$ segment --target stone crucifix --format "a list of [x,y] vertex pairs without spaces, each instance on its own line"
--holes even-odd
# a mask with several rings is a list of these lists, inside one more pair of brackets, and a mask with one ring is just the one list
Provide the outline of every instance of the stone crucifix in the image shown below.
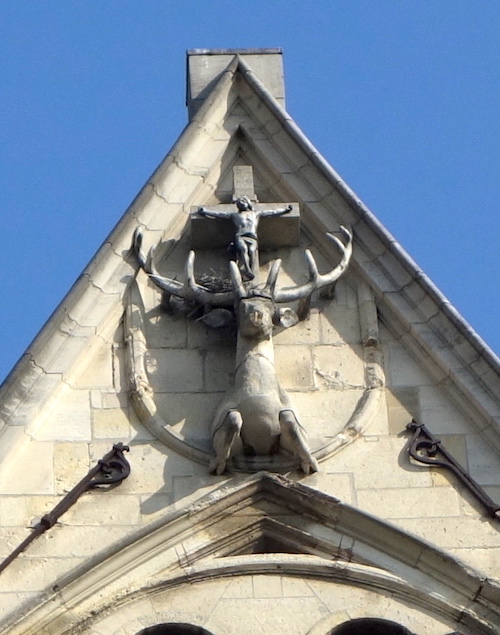
[[272,210],[254,210],[250,200],[247,196],[243,196],[236,199],[236,211],[223,211],[209,210],[203,207],[198,208],[198,213],[210,219],[230,218],[234,223],[236,230],[233,243],[237,256],[237,261],[247,280],[254,280],[258,266],[258,240],[257,231],[260,218],[279,216],[292,212],[292,206],[288,204],[287,208]]
[[[235,166],[233,170],[234,180],[234,190],[233,199],[236,209],[231,205],[217,205],[212,208],[198,207],[192,215],[192,247],[216,247],[218,240],[212,240],[223,238],[235,254],[241,273],[245,280],[253,280],[258,276],[259,264],[259,247],[263,244],[264,248],[274,248],[282,246],[295,246],[298,242],[299,217],[297,204],[270,204],[260,205],[253,191],[253,178],[251,166]],[[221,223],[217,223],[217,238],[206,224],[200,227],[200,217],[225,222],[224,228]],[[266,221],[288,215],[288,223],[278,225]],[[201,234],[210,235],[212,239],[209,244],[200,244]],[[231,239],[228,241],[228,220],[231,225]],[[260,223],[261,219],[266,219],[264,223]]]

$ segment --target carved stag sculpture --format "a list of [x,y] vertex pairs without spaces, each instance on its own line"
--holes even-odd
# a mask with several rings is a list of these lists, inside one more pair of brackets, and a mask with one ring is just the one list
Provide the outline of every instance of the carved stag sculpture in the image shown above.
[[274,364],[274,351],[272,339],[273,323],[288,327],[299,321],[292,309],[278,309],[277,305],[299,300],[307,302],[313,292],[335,282],[347,268],[352,252],[352,234],[342,225],[341,230],[347,240],[345,245],[331,233],[326,235],[341,249],[342,257],[338,265],[327,274],[319,274],[314,258],[309,251],[305,252],[310,274],[308,283],[291,288],[277,289],[276,284],[282,260],[273,261],[266,283],[260,286],[254,282],[243,282],[237,263],[230,262],[232,291],[213,292],[196,282],[194,275],[194,251],[188,256],[184,283],[158,275],[153,265],[153,249],[146,259],[141,252],[142,234],[137,230],[135,237],[135,250],[140,264],[154,284],[167,293],[200,304],[207,310],[216,307],[234,307],[238,330],[234,385],[227,392],[218,405],[213,422],[212,439],[215,455],[210,465],[210,472],[222,474],[231,455],[242,454],[248,456],[276,454],[281,450],[299,458],[302,470],[307,474],[318,469],[317,462],[309,450],[305,431],[302,427],[289,397],[278,381]]

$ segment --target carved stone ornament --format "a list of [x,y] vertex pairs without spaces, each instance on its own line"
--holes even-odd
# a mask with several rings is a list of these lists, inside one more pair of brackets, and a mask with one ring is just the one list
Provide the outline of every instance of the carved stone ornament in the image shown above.
[[[263,469],[282,472],[300,468],[305,474],[318,471],[318,462],[356,438],[377,412],[383,385],[383,377],[377,357],[373,355],[374,341],[367,342],[368,352],[365,356],[367,384],[349,418],[338,432],[311,448],[295,407],[277,377],[274,361],[273,326],[288,328],[307,318],[312,293],[320,289],[332,286],[347,269],[352,254],[352,234],[347,228],[340,226],[344,241],[331,234],[326,235],[341,253],[340,262],[327,274],[320,274],[312,254],[305,252],[310,278],[305,284],[282,289],[276,286],[282,260],[272,262],[266,282],[259,284],[253,269],[250,276],[246,265],[254,265],[257,259],[241,263],[239,254],[236,262],[230,261],[231,287],[223,290],[212,290],[194,278],[195,252],[189,253],[183,282],[160,275],[154,266],[154,248],[145,256],[142,251],[142,232],[137,228],[134,238],[134,250],[143,271],[151,282],[169,299],[202,309],[205,324],[217,328],[236,316],[237,338],[233,384],[220,401],[213,416],[210,431],[211,449],[200,442],[211,421],[200,421],[200,439],[187,438],[167,422],[159,412],[146,367],[147,345],[145,331],[145,313],[139,285],[136,281],[131,289],[125,319],[128,371],[132,397],[136,410],[145,426],[155,437],[182,454],[208,465],[211,473],[222,474],[228,469],[235,471],[257,471]],[[298,301],[298,310],[282,306]]]

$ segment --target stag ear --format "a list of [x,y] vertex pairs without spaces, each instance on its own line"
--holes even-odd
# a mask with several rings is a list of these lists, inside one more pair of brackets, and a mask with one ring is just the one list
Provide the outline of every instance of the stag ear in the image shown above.
[[288,328],[295,325],[299,322],[299,318],[294,310],[288,307],[276,309],[273,316],[273,324],[277,326],[281,326],[284,328]]

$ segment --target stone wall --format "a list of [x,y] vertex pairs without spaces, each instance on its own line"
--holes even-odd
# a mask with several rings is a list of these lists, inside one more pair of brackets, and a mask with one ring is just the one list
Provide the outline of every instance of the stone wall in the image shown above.
[[[55,527],[34,542],[0,577],[0,612],[7,614],[52,586],[64,575],[171,510],[185,507],[204,495],[246,477],[240,473],[218,477],[208,474],[207,465],[180,454],[157,440],[145,429],[130,400],[123,323],[119,321],[93,337],[75,370],[58,385],[49,403],[20,434],[0,473],[0,557],[5,557],[29,534],[31,526],[60,500],[101,456],[118,440],[130,446],[131,475],[121,486],[110,491],[85,494]],[[429,426],[494,499],[500,500],[500,473],[498,459],[484,442],[475,425],[461,414],[446,391],[381,323],[378,338],[374,344],[386,383],[380,406],[363,433],[340,445],[320,463],[320,472],[305,477],[296,471],[290,476],[427,540],[489,576],[497,576],[500,565],[500,533],[471,496],[451,476],[410,463],[405,452],[405,426],[413,417]],[[185,620],[204,625],[216,633],[229,633],[236,623],[241,632],[305,633],[322,619],[334,615],[362,616],[364,611],[398,621],[418,633],[443,635],[451,629],[394,599],[343,586],[333,588],[320,581],[256,576],[206,583],[191,589],[163,593],[122,610],[88,632],[94,634],[136,635],[142,627],[168,620]],[[371,380],[359,290],[362,283],[352,271],[337,283],[334,300],[317,300],[309,319],[287,330],[278,330],[274,337],[277,373],[282,383],[295,402],[314,451],[342,434]],[[160,294],[143,279],[141,290],[144,302],[147,351],[146,365],[160,415],[184,440],[210,452],[210,420],[217,402],[230,384],[234,362],[235,331],[214,332],[201,322],[162,312]],[[304,235],[300,249],[262,255],[263,270],[275,256],[285,259],[279,283],[284,286],[302,281],[305,274],[302,250],[309,242]],[[188,246],[181,241],[161,266],[168,276],[181,272]],[[226,255],[199,254],[199,269],[219,268]],[[303,606],[292,626],[287,623],[290,607]],[[324,255],[317,254],[320,270],[329,267]]]

